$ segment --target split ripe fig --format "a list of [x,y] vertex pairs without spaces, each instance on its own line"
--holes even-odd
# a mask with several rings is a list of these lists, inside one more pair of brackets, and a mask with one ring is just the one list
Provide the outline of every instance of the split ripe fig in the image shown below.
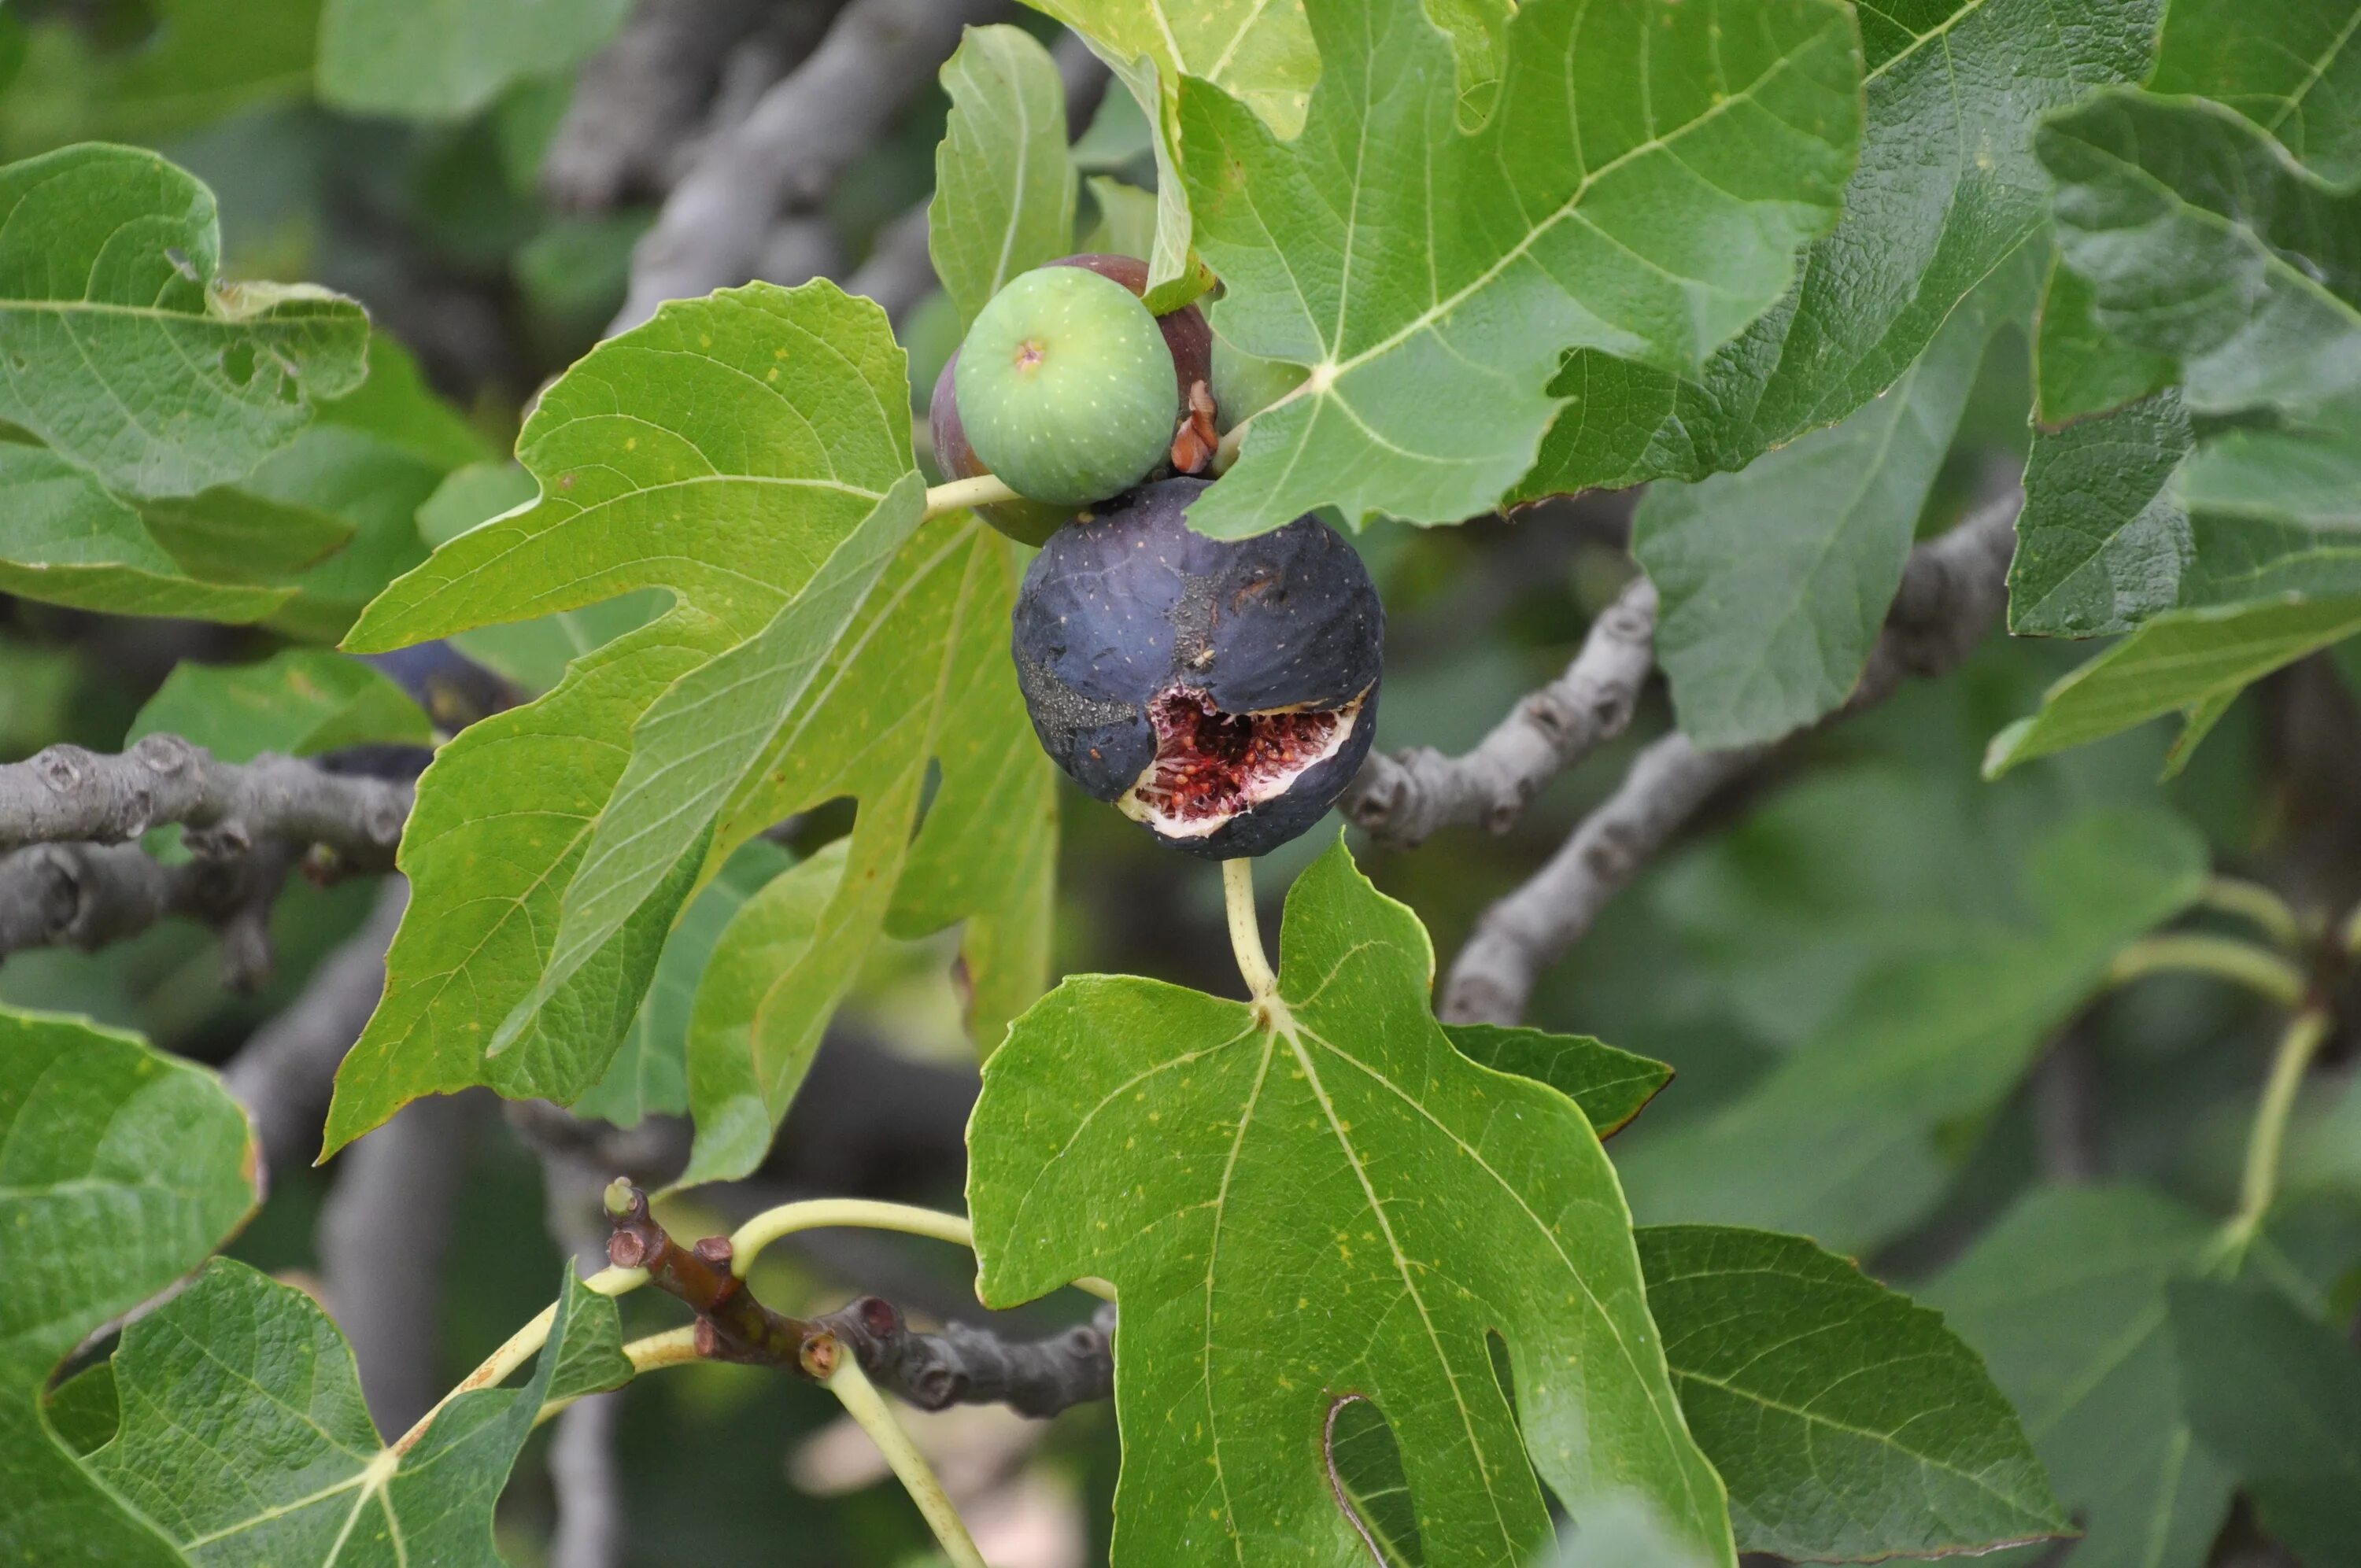
[[960,350],[952,378],[964,434],[985,468],[1029,500],[1076,508],[1116,494],[1140,481],[1165,458],[1174,433],[1174,366],[1163,335],[1143,302],[1120,284],[1085,269],[1050,266],[1020,275],[994,297],[978,315]]
[[1014,610],[1013,652],[1032,721],[1049,755],[1092,795],[1113,803],[1170,846],[1218,860],[1261,854],[1306,831],[1326,812],[1366,758],[1373,732],[1382,662],[1383,610],[1361,560],[1341,535],[1310,515],[1248,540],[1213,540],[1188,530],[1182,515],[1206,482],[1177,477],[1143,488],[1095,518],[1058,532],[1031,565]]

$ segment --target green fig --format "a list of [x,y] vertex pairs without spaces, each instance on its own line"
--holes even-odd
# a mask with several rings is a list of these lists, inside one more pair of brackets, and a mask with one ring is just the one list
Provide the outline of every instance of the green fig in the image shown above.
[[965,435],[983,466],[1023,497],[1051,505],[1079,507],[1116,495],[1138,482],[1167,457],[1173,436],[1175,367],[1164,334],[1143,302],[1122,284],[1082,268],[1052,265],[1020,275],[1001,290],[977,316],[961,350],[953,383]]
[[1217,428],[1224,433],[1293,390],[1308,378],[1308,371],[1303,367],[1246,353],[1216,334],[1212,345],[1210,389],[1218,409]]

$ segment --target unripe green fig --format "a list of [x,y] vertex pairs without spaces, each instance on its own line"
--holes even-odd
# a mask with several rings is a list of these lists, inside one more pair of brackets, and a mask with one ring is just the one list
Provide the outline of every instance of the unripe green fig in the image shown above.
[[[955,378],[959,356],[956,350],[942,370],[931,396],[929,424],[934,460],[947,480],[979,477],[988,472],[966,437],[956,398]],[[979,505],[975,512],[1001,533],[1019,543],[1038,548],[1050,535],[1078,514],[1075,508],[1021,499]]]
[[1304,367],[1247,354],[1216,334],[1211,349],[1211,391],[1218,408],[1217,427],[1224,434],[1235,425],[1295,389],[1309,377]]
[[1022,274],[1002,289],[978,315],[960,350],[953,381],[964,434],[985,468],[1028,499],[1076,508],[1116,495],[1139,481],[1166,458],[1174,435],[1175,367],[1163,334],[1142,301],[1121,284],[1083,268],[1053,265]]

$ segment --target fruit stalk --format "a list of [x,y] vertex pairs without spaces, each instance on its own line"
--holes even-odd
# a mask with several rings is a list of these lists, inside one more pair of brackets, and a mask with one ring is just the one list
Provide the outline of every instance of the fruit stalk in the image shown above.
[[812,1367],[841,1402],[849,1415],[869,1434],[926,1519],[947,1557],[959,1568],[988,1568],[980,1552],[937,1475],[863,1373],[857,1356],[840,1349],[825,1350],[819,1358],[825,1365]]
[[1236,858],[1222,861],[1228,928],[1236,959],[1252,998],[1257,1001],[1276,993],[1277,978],[1269,963],[1259,929],[1253,888],[1251,858]]
[[926,493],[924,518],[928,521],[954,510],[975,508],[1021,499],[1017,493],[995,476],[985,474],[930,487]]

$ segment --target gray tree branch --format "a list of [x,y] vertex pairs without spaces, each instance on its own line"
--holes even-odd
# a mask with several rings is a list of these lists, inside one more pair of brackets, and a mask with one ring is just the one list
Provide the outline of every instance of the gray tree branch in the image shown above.
[[[0,766],[0,959],[28,948],[66,945],[91,951],[139,934],[168,916],[192,917],[216,927],[222,938],[225,981],[234,989],[249,992],[268,980],[274,963],[269,927],[272,906],[289,874],[313,845],[324,848],[322,874],[390,870],[412,795],[409,783],[329,771],[291,758],[266,754],[248,764],[223,763],[177,736],[148,735],[119,755],[99,755],[73,746],[55,746],[23,762]],[[164,823],[181,825],[191,860],[173,865],[156,861],[131,839]]]
[[1658,598],[1653,584],[1637,577],[1593,624],[1579,652],[1559,678],[1527,696],[1472,751],[1453,758],[1428,747],[1369,757],[1340,803],[1346,815],[1384,844],[1413,848],[1443,827],[1479,823],[1494,834],[1507,831],[1545,784],[1627,728],[1653,663],[1653,641]]
[[611,42],[584,67],[541,169],[542,190],[561,209],[604,211],[632,195],[658,195],[671,185],[678,158],[703,124],[722,67],[733,48],[762,22],[769,0],[642,0]]
[[408,900],[407,881],[390,876],[364,924],[317,968],[295,1000],[253,1034],[223,1070],[226,1088],[247,1109],[258,1130],[268,1172],[289,1168],[316,1154],[323,1116],[331,1096],[335,1070],[365,1026],[383,991],[386,956]]
[[754,275],[774,222],[790,206],[809,204],[830,190],[851,163],[956,47],[962,27],[998,16],[1005,0],[851,0],[809,57],[767,91],[744,120],[708,137],[666,201],[661,217],[635,251],[630,290],[610,331],[619,333],[648,320],[663,302],[739,283]]
[[1005,1403],[1027,1417],[1048,1418],[1073,1406],[1112,1397],[1114,1372],[1112,1341],[1115,1321],[1115,1305],[1103,1304],[1092,1321],[1040,1341],[1012,1341],[988,1329],[951,1321],[938,1334],[913,1331],[892,1304],[873,1295],[818,1319],[815,1324],[852,1345],[864,1372],[880,1387],[918,1408],[931,1410],[962,1403]]
[[466,1170],[473,1125],[483,1109],[481,1091],[413,1101],[387,1124],[360,1140],[337,1161],[337,1179],[318,1222],[318,1251],[332,1312],[350,1340],[371,1414],[383,1432],[406,1431],[434,1403],[445,1388],[439,1363],[442,1284],[453,1210]]
[[[1711,795],[1769,755],[1774,745],[1703,752],[1675,731],[1643,749],[1617,789],[1580,824],[1565,846],[1529,882],[1488,908],[1452,968],[1439,1012],[1446,1021],[1514,1023],[1522,1017],[1539,975],[1587,933],[1602,910]],[[2017,491],[1989,504],[1945,534],[1913,551],[1883,631],[1847,704],[1821,723],[1834,723],[1885,699],[1909,677],[1939,675],[1963,660],[1995,622],[2005,598],[2005,576],[2023,495]]]
[[0,856],[0,960],[19,950],[65,945],[88,952],[137,936],[168,916],[191,917],[215,927],[222,938],[225,983],[236,992],[253,992],[269,981],[276,961],[269,928],[270,910],[300,850],[279,840],[269,840],[252,849],[167,866],[136,845],[41,844]]
[[268,753],[247,764],[224,763],[180,737],[153,733],[117,755],[100,755],[69,744],[50,747],[26,762],[0,766],[0,850],[41,843],[122,844],[159,825],[179,824],[188,830],[189,848],[202,858],[228,858],[268,838],[327,847],[349,870],[389,870],[411,802],[410,785],[379,779],[332,773],[300,760]]

